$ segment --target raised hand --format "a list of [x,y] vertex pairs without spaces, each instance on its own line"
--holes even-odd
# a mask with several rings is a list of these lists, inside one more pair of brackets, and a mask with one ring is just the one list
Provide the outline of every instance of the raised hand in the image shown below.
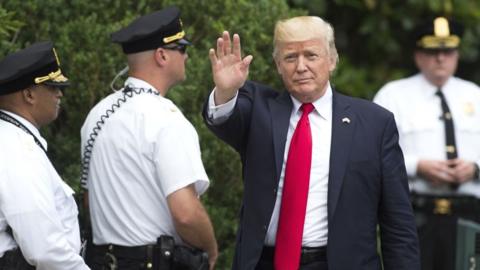
[[238,34],[233,34],[233,47],[228,30],[224,31],[221,37],[217,39],[217,47],[216,51],[212,48],[209,52],[209,57],[211,62],[213,77],[216,86],[215,95],[215,104],[219,105],[225,103],[234,97],[239,88],[244,84],[248,76],[249,70],[249,66],[253,58],[250,54],[242,59],[241,50],[240,38]]

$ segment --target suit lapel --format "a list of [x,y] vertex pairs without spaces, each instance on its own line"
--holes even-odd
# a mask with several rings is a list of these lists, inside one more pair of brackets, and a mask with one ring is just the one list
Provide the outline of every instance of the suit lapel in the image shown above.
[[348,99],[334,91],[333,92],[333,98],[332,131],[330,157],[330,164],[328,186],[328,218],[330,222],[334,214],[340,194],[349,157],[354,130],[356,125],[355,116],[350,109],[350,105]]
[[276,179],[279,180],[282,167],[284,155],[286,139],[289,126],[290,117],[293,104],[292,103],[289,93],[286,90],[275,99],[269,99],[269,105],[271,118],[273,139],[275,157],[276,173]]

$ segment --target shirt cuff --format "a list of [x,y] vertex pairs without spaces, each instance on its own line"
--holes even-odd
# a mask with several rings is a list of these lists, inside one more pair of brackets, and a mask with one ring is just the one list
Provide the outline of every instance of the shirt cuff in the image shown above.
[[410,178],[414,178],[416,175],[417,177],[417,169],[419,158],[415,156],[411,156],[407,155],[405,157],[405,163],[407,174],[409,177]]
[[214,99],[214,94],[216,89],[217,88],[213,89],[209,97],[208,106],[208,112],[207,110],[209,121],[214,125],[223,123],[224,122],[232,115],[236,102],[238,94],[238,91],[232,99],[225,103],[224,104],[216,105]]

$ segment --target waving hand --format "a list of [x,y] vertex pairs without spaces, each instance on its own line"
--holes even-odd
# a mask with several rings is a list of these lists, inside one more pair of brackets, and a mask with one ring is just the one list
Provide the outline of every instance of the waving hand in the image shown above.
[[224,31],[221,37],[217,39],[217,47],[216,51],[212,48],[209,52],[209,56],[211,63],[213,78],[216,86],[215,95],[215,103],[218,105],[222,104],[233,98],[238,90],[245,82],[248,76],[249,70],[249,66],[253,58],[250,54],[242,59],[241,50],[240,38],[238,34],[233,34],[233,46],[228,31]]

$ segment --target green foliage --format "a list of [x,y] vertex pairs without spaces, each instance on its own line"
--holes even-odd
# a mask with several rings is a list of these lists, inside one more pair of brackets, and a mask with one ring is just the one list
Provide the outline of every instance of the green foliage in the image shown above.
[[[211,182],[210,190],[202,198],[213,221],[220,250],[218,269],[229,269],[232,261],[239,207],[241,206],[242,183],[239,157],[235,152],[217,139],[206,128],[201,117],[203,102],[213,87],[208,51],[214,44],[224,29],[240,34],[244,52],[255,56],[250,71],[251,78],[280,86],[276,73],[272,66],[272,35],[274,24],[278,19],[300,14],[299,11],[291,11],[284,0],[265,0],[251,1],[243,0],[175,1],[141,0],[137,1],[121,0],[87,1],[81,0],[8,0],[0,11],[0,35],[2,39],[14,40],[14,49],[22,48],[36,41],[53,40],[57,49],[63,68],[73,85],[65,91],[62,103],[63,110],[58,120],[41,130],[49,142],[49,155],[65,181],[78,190],[80,167],[80,141],[79,130],[90,108],[111,91],[109,85],[115,74],[125,66],[126,61],[120,47],[110,42],[110,34],[131,22],[134,18],[172,4],[179,6],[182,11],[182,18],[189,39],[193,41],[194,46],[188,49],[187,80],[169,92],[169,96],[181,109],[197,129],[200,138],[204,163]],[[1,42],[0,50],[12,50],[7,43]]]
[[17,20],[14,12],[8,11],[0,5],[0,57],[1,57],[16,49],[14,47],[17,36],[16,34],[19,28],[23,25],[21,21]]

